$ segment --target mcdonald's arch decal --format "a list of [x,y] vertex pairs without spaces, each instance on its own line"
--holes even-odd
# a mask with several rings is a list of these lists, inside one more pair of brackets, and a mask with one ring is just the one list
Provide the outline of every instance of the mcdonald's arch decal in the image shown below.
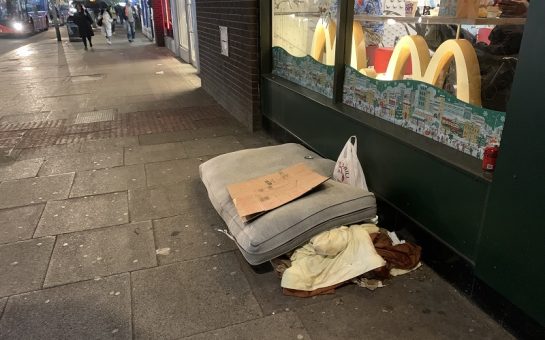
[[447,40],[441,44],[430,59],[428,46],[423,37],[416,35],[402,37],[394,49],[392,56],[388,64],[388,69],[381,79],[388,80],[398,80],[403,79],[403,72],[406,63],[410,58],[412,65],[412,80],[418,80],[439,87],[439,80],[441,73],[446,71],[451,62],[455,62],[456,68],[457,90],[457,97],[462,101],[475,105],[481,105],[481,85],[479,64],[473,47],[467,40],[461,39],[455,39]]
[[[410,60],[413,72],[412,79],[424,82],[435,86],[439,86],[441,73],[446,71],[451,62],[456,63],[457,97],[464,102],[476,105],[481,105],[481,95],[480,72],[478,61],[474,48],[466,39],[453,39],[443,42],[431,58],[428,46],[423,37],[416,35],[402,37],[396,45],[389,61],[387,71],[383,74],[377,75],[373,69],[367,67],[365,36],[361,26],[357,21],[353,23],[350,66],[358,70],[363,74],[383,80],[398,80],[403,79],[403,73],[406,63]],[[316,60],[321,61],[328,65],[334,65],[334,58],[336,26],[334,20],[320,19],[317,24],[314,32],[310,56]]]

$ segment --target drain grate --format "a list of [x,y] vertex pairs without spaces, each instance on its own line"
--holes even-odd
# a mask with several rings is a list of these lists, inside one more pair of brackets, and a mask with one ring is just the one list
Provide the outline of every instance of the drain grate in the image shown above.
[[93,111],[88,112],[78,113],[76,118],[73,124],[82,124],[114,120],[115,114],[113,109],[109,109],[105,110]]

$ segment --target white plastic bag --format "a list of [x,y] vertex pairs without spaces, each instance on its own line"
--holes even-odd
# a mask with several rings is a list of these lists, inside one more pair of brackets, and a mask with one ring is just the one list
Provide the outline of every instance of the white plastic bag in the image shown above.
[[351,136],[345,145],[340,154],[334,169],[333,179],[339,182],[360,188],[368,191],[368,189],[362,167],[357,156],[357,136]]

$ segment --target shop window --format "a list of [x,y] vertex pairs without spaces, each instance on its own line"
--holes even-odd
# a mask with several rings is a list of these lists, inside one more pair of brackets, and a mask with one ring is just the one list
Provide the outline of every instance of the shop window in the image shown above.
[[310,89],[330,98],[333,96],[333,82],[335,55],[335,43],[336,25],[335,18],[339,0],[331,1],[299,0],[272,0],[272,7],[273,18],[272,23],[273,58],[273,74],[284,78]]
[[141,21],[143,26],[145,27],[149,27],[148,20],[149,20],[148,1],[149,0],[140,0],[139,7],[139,9],[141,13]]
[[528,3],[524,1],[489,0],[355,0],[350,65],[346,65],[343,102],[348,105],[411,130],[457,149],[476,158],[482,158],[484,149],[488,144],[500,143],[506,108],[517,63]]

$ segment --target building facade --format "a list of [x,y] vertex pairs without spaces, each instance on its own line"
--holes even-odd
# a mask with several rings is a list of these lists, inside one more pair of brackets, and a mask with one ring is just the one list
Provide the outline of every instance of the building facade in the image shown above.
[[[545,156],[545,123],[539,91],[545,75],[545,66],[540,57],[545,51],[545,37],[540,25],[545,19],[545,2],[531,1],[527,18],[513,19],[495,18],[485,21],[500,26],[514,23],[525,28],[517,64],[509,83],[511,99],[503,112],[489,108],[485,99],[481,105],[464,101],[460,95],[463,85],[448,69],[442,72],[441,85],[411,80],[414,65],[401,79],[385,79],[373,72],[374,63],[379,64],[384,56],[390,57],[404,34],[414,36],[421,33],[419,25],[403,26],[411,17],[400,21],[379,15],[353,14],[354,1],[338,2],[333,14],[330,5],[318,5],[313,1],[189,1],[173,0],[170,4],[170,22],[162,8],[160,18],[153,3],[154,19],[160,20],[162,28],[155,33],[173,42],[167,44],[172,51],[191,63],[195,51],[203,88],[221,105],[250,130],[265,128],[281,140],[301,142],[328,158],[335,159],[349,136],[358,135],[359,153],[370,188],[378,199],[381,217],[386,228],[410,230],[427,251],[427,262],[506,325],[523,336],[544,330],[545,322],[544,294],[545,274],[536,268],[545,268],[545,257],[541,256],[538,242],[545,237],[543,204]],[[483,173],[481,166],[484,148],[492,142],[501,142],[500,155],[495,173]],[[353,23],[372,20],[374,27],[393,26],[378,30],[358,44],[353,35]],[[366,69],[351,68],[353,57],[366,51]],[[387,32],[386,47],[372,45],[382,38],[376,32]],[[439,50],[440,42],[427,41],[429,49]],[[227,28],[227,41],[220,37],[220,27]],[[473,91],[477,91],[475,79],[468,78]],[[485,95],[489,84],[483,83],[479,89]],[[447,57],[454,59],[452,51],[443,51]],[[323,49],[311,50],[322,42]],[[419,59],[417,55],[411,55],[412,62]],[[194,27],[184,24],[194,20]],[[171,21],[172,35],[167,33]],[[332,24],[320,26],[320,21]]]

